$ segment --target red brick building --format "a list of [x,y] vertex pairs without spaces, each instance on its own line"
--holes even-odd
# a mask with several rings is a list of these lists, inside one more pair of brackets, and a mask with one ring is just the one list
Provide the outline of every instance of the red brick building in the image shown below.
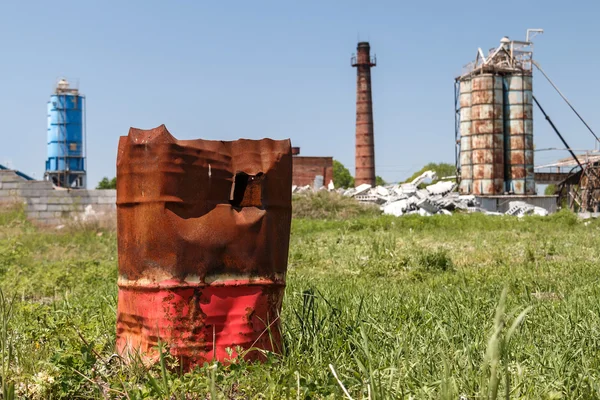
[[327,186],[332,179],[333,181],[333,157],[311,157],[299,156],[299,148],[293,148],[293,173],[292,184],[299,186],[313,185],[316,177],[319,175],[323,177],[323,185]]

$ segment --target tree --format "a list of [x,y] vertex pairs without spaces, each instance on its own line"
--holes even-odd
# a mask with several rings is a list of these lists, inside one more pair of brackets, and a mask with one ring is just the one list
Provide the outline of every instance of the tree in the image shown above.
[[386,183],[384,179],[380,176],[376,176],[376,186],[382,186],[386,185]]
[[106,177],[104,177],[98,184],[96,188],[97,189],[103,190],[108,189],[116,189],[116,177],[115,177],[111,180],[110,180]]
[[456,176],[456,169],[453,164],[445,163],[436,163],[430,162],[406,180],[405,183],[409,183],[426,171],[430,170],[436,172],[436,179],[431,183],[434,183],[444,177],[452,176]]
[[547,195],[553,195],[557,194],[557,186],[554,184],[549,184],[545,189],[544,194]]
[[354,187],[354,179],[347,168],[340,162],[334,159],[333,164],[333,181],[336,187],[340,187],[345,188]]

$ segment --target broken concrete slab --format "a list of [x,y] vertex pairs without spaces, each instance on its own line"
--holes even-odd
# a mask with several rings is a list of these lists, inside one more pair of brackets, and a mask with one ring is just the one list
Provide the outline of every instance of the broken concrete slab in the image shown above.
[[389,215],[400,216],[404,214],[408,207],[408,203],[407,200],[401,200],[393,202],[392,202],[382,206],[381,208],[383,212],[385,215]]
[[530,214],[535,210],[535,206],[522,201],[509,201],[509,208],[505,215],[510,215],[520,217]]
[[401,189],[403,194],[410,195],[414,194],[417,190],[417,186],[411,183],[405,183],[407,184],[402,184],[400,185],[400,189]]
[[419,199],[426,199],[430,197],[430,195],[428,191],[424,189],[420,189],[422,190],[417,190],[415,194]]
[[454,182],[448,181],[441,181],[434,184],[427,186],[426,189],[430,194],[435,195],[444,195],[451,192],[455,189],[456,185]]
[[378,196],[368,194],[364,194],[362,195],[355,195],[354,198],[361,203],[370,203],[381,204],[385,203],[385,200],[383,200]]
[[411,183],[416,186],[418,186],[422,183],[427,181],[431,182],[432,181],[436,178],[436,173],[433,171],[428,170],[424,172],[419,176],[414,179]]
[[389,197],[390,195],[390,191],[386,188],[382,186],[377,186],[375,189],[375,191],[378,195],[386,197]]
[[351,196],[355,196],[364,194],[369,191],[373,187],[369,184],[362,184],[357,187],[354,190],[353,194],[351,194]]
[[416,203],[416,206],[420,209],[422,209],[426,211],[431,214],[433,214],[437,213],[440,209],[436,204],[429,200],[429,199],[425,198]]

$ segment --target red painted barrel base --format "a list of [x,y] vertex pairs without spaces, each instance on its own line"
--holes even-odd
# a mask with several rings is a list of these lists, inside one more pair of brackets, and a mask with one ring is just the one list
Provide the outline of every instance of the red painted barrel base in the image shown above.
[[[235,349],[239,346],[245,350],[253,347],[276,352],[281,352],[281,339],[279,317],[284,289],[284,284],[235,280],[211,285],[165,281],[157,285],[119,284],[117,322],[117,351],[127,359],[135,352],[139,352],[144,362],[155,362],[159,359],[158,346],[159,339],[169,350],[170,354],[178,359],[185,370],[215,359],[225,363],[238,355]],[[245,354],[245,359],[258,360],[262,358],[262,352],[252,350]],[[230,356],[228,348],[233,352]]]

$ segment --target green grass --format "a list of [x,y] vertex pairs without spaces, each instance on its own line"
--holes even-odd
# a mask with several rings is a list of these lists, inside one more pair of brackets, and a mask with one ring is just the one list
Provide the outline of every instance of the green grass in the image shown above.
[[230,399],[343,399],[345,389],[352,399],[432,398],[455,399],[519,398],[534,399],[566,398],[581,399],[600,398],[600,222],[582,222],[568,213],[522,219],[476,215],[393,218],[358,212],[351,218],[341,211],[324,215],[329,219],[294,219],[283,318],[285,350],[283,355],[270,354],[265,364],[237,362],[229,366],[209,365],[184,375],[172,371],[175,362],[165,349],[160,363],[148,371],[137,362],[125,367],[114,355],[117,263],[115,233],[109,230],[87,229],[48,231],[35,228],[17,211],[0,214],[0,318],[0,343],[3,398],[9,398],[13,385],[16,397],[44,399],[75,398]]

